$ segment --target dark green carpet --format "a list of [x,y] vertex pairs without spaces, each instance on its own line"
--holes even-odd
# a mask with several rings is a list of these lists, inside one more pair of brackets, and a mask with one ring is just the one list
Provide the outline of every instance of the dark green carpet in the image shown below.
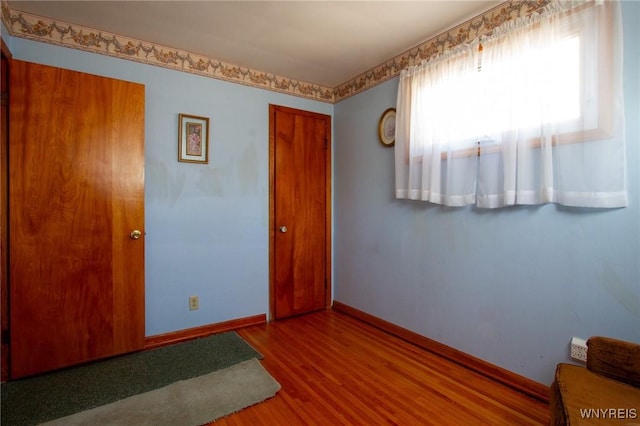
[[165,386],[175,382],[199,376],[228,367],[252,358],[263,357],[234,332],[228,332],[156,349],[127,355],[25,379],[3,383],[1,387],[1,424],[15,426],[33,425],[72,414]]

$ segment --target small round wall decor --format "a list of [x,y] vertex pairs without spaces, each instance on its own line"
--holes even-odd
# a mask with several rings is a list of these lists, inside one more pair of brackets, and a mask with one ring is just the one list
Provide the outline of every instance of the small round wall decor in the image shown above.
[[388,147],[394,146],[395,142],[395,132],[396,112],[396,108],[389,108],[385,110],[380,119],[378,127],[378,133],[379,139],[383,146]]

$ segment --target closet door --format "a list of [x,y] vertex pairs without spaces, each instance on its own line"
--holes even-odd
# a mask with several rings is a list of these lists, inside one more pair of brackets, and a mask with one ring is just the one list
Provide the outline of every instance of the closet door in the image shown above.
[[14,60],[11,67],[9,159],[10,317],[11,378],[16,378],[141,349],[144,341],[144,86],[132,83]]
[[330,208],[331,164],[330,140],[331,116],[274,105],[270,105],[270,120],[272,168],[271,173],[272,210],[271,217],[272,229],[271,268],[272,272],[271,313],[276,320],[327,308],[330,304],[330,255],[331,239]]

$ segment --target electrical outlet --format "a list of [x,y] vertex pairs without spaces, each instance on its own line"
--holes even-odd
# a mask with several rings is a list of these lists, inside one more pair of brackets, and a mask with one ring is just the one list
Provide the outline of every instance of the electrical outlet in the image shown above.
[[579,361],[586,362],[587,360],[587,345],[585,340],[575,337],[573,337],[571,341],[571,349],[570,354],[572,358]]
[[189,299],[189,309],[191,310],[195,310],[199,309],[199,297],[197,296],[190,296]]

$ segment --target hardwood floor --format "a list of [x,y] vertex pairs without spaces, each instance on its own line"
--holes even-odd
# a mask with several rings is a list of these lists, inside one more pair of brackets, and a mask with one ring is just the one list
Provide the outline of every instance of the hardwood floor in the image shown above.
[[344,314],[332,311],[322,311],[315,313],[242,329],[237,332],[265,356],[261,363],[283,387],[274,398],[217,421],[215,425],[376,425],[387,424],[412,425],[548,425],[548,405],[534,399]]

